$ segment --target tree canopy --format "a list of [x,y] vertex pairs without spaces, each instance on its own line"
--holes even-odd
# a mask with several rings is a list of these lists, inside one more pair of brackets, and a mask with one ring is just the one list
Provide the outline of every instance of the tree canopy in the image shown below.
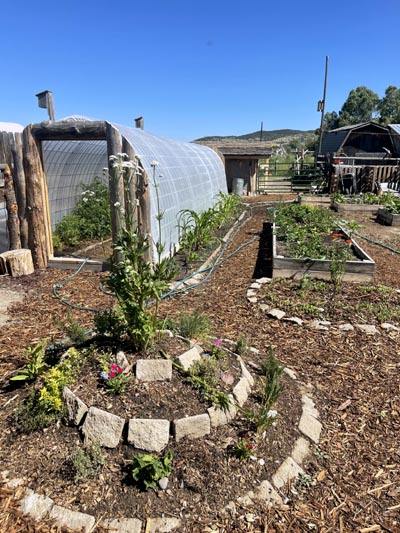
[[326,113],[324,119],[324,129],[329,130],[344,126],[375,120],[384,125],[391,123],[400,123],[400,89],[392,85],[387,87],[384,98],[380,99],[377,93],[364,86],[360,86],[351,90],[347,98],[339,112],[334,111]]

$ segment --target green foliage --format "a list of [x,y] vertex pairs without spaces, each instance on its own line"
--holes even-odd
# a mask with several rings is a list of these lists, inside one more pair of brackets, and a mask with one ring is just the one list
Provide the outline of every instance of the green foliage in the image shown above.
[[76,378],[78,374],[80,366],[85,356],[74,348],[70,348],[61,361],[56,365],[52,367],[45,373],[41,376],[41,387],[31,393],[25,402],[18,409],[16,415],[16,424],[19,430],[25,432],[33,431],[47,426],[54,420],[58,419],[62,416],[63,408],[63,403],[62,394],[64,386],[73,382]]
[[70,466],[70,470],[72,474],[75,483],[84,482],[97,477],[101,469],[105,463],[105,455],[101,448],[98,444],[94,443],[86,445],[84,448],[80,448],[73,453],[72,454],[68,462]]
[[331,282],[333,287],[333,291],[334,295],[341,289],[342,285],[343,277],[345,272],[346,262],[350,256],[350,251],[348,246],[342,241],[334,241],[332,244],[332,248],[330,256],[331,261],[330,268]]
[[120,253],[121,259],[112,261],[111,272],[106,279],[106,283],[118,300],[118,310],[105,313],[101,313],[96,319],[96,326],[101,328],[100,332],[105,333],[110,330],[115,336],[115,330],[119,337],[123,332],[126,333],[133,347],[139,351],[147,348],[154,340],[157,327],[157,316],[152,314],[149,304],[151,300],[160,301],[162,294],[166,291],[171,280],[175,273],[174,269],[168,266],[171,262],[171,258],[164,258],[158,265],[154,266],[145,259],[149,247],[148,238],[132,230],[122,229],[115,246],[115,250]]
[[379,97],[376,93],[364,86],[360,86],[355,89],[351,90],[339,113],[339,126],[343,126],[349,124],[354,124],[366,122],[372,120],[376,113],[378,107]]
[[180,313],[177,323],[175,327],[179,335],[180,335],[188,339],[204,339],[209,331],[209,322],[206,314],[202,312],[196,310],[190,313]]
[[330,211],[316,207],[298,204],[288,204],[279,206],[273,213],[276,226],[276,233],[279,240],[286,243],[288,253],[291,257],[302,258],[314,258],[329,259],[332,253],[330,243],[326,241],[326,237],[336,230],[338,223],[337,217]]
[[388,86],[385,91],[385,96],[379,101],[378,107],[380,114],[380,122],[383,124],[400,124],[400,89],[395,86]]
[[238,339],[235,346],[234,351],[237,354],[241,356],[246,356],[249,352],[249,347],[250,349],[248,337],[241,335]]
[[32,381],[42,374],[47,370],[48,366],[45,360],[45,345],[47,341],[46,338],[40,342],[34,347],[29,347],[27,350],[27,355],[28,359],[27,362],[26,367],[19,371],[19,373],[11,378],[9,379],[12,381]]
[[101,376],[103,379],[106,390],[106,392],[111,393],[116,395],[120,394],[124,392],[131,378],[131,377],[123,372],[123,368],[115,364],[114,363],[101,372]]
[[146,453],[139,453],[135,455],[131,462],[130,469],[130,474],[133,480],[143,487],[146,490],[156,487],[158,481],[164,477],[169,477],[173,471],[173,467],[172,463],[173,459],[173,454],[172,450],[168,450],[162,458],[155,455]]
[[39,400],[39,391],[33,390],[28,397],[18,408],[15,415],[15,426],[21,433],[28,433],[39,430],[49,426],[53,422],[61,418],[63,412],[48,412],[44,410]]
[[248,459],[253,455],[253,451],[254,447],[249,441],[249,437],[246,435],[239,440],[237,445],[232,449],[232,453],[241,461]]
[[72,213],[65,216],[61,221],[57,223],[53,236],[53,243],[55,247],[60,248],[64,245],[71,246],[75,246],[84,239],[101,239],[110,234],[111,226],[111,221],[108,186],[101,181],[97,176],[92,183],[88,185],[82,185],[82,193]]
[[87,340],[87,334],[82,326],[75,320],[70,311],[68,311],[67,316],[65,320],[55,318],[54,322],[75,344],[81,344]]
[[273,406],[282,392],[281,377],[284,369],[285,368],[279,365],[274,355],[272,347],[270,346],[268,358],[263,364],[264,378],[262,384],[262,391],[260,404],[257,410],[241,410],[244,414],[255,426],[258,433],[260,433],[268,429],[274,421],[277,415],[276,411],[271,410]]

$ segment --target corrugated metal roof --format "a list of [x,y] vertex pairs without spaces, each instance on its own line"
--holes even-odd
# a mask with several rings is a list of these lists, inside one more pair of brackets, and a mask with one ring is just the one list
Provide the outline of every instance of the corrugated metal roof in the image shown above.
[[388,127],[392,129],[395,133],[400,135],[400,124],[389,124]]

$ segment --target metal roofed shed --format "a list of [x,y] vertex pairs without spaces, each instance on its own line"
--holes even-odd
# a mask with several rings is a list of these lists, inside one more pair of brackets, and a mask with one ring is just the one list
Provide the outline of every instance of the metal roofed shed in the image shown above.
[[[217,202],[216,194],[227,192],[224,168],[220,157],[208,147],[161,138],[144,131],[104,121],[89,120],[81,117],[71,117],[62,121],[33,124],[24,129],[23,140],[25,176],[13,176],[17,180],[24,180],[26,184],[29,222],[29,240],[36,268],[45,267],[53,255],[51,233],[57,221],[73,209],[82,191],[82,184],[90,184],[96,176],[103,177],[103,168],[108,167],[108,174],[115,177],[115,170],[109,162],[109,156],[127,152],[130,159],[137,160],[143,175],[140,194],[137,198],[142,222],[153,243],[158,241],[157,202],[153,180],[153,171],[158,185],[160,209],[164,214],[162,221],[162,240],[165,246],[165,255],[174,253],[179,241],[178,215],[181,210],[190,209],[199,212],[207,209]],[[123,187],[113,179],[109,180],[111,205],[124,205]],[[118,234],[120,222],[117,215],[112,214],[113,238]],[[156,259],[156,253],[153,249],[152,259]],[[39,153],[43,149],[43,163]]]

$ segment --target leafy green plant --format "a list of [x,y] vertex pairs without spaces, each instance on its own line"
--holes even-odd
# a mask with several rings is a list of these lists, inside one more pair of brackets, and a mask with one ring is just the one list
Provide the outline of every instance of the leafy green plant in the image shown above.
[[248,459],[253,455],[254,445],[250,441],[249,435],[245,434],[239,440],[236,446],[232,450],[232,454],[234,455],[241,461]]
[[130,463],[130,475],[134,481],[141,485],[146,490],[156,487],[157,481],[164,477],[169,477],[173,471],[173,467],[172,463],[173,459],[173,454],[172,450],[168,450],[163,457],[159,457],[153,454],[145,453],[139,453],[134,456]]
[[206,314],[202,312],[196,310],[191,313],[180,313],[177,320],[176,329],[179,334],[184,337],[188,339],[204,339],[209,331],[209,322]]
[[[346,265],[346,261],[349,259],[350,253],[348,245],[340,243],[333,243],[330,256],[331,256],[330,271],[331,281],[333,289],[333,294],[334,296],[338,293],[342,286],[343,277],[345,272]],[[351,246],[351,239],[349,243]]]
[[247,410],[240,408],[243,413],[252,423],[256,428],[258,434],[268,429],[277,417],[277,412],[271,408],[273,407],[282,391],[281,377],[284,369],[285,368],[279,365],[273,353],[272,347],[270,346],[268,358],[263,364],[264,378],[262,384],[261,402],[256,410]]
[[27,356],[28,358],[26,366],[16,375],[10,378],[11,381],[32,381],[42,374],[47,370],[48,366],[45,359],[45,347],[47,340],[46,338],[40,342],[34,347],[29,347],[27,350]]
[[58,412],[48,412],[44,410],[39,398],[40,394],[38,390],[33,390],[23,403],[16,410],[14,423],[17,430],[23,433],[28,433],[39,430],[49,426],[53,422],[61,418],[62,414],[62,411]]
[[73,478],[75,483],[84,482],[89,479],[96,478],[105,463],[105,455],[99,444],[95,443],[86,445],[84,448],[80,448],[73,453],[68,461]]
[[96,176],[91,184],[87,185],[83,184],[81,196],[72,212],[64,217],[61,221],[57,223],[53,236],[53,243],[55,247],[60,248],[64,245],[71,246],[75,246],[84,239],[101,239],[110,234],[111,226],[111,219],[109,201],[109,193],[108,186]]

